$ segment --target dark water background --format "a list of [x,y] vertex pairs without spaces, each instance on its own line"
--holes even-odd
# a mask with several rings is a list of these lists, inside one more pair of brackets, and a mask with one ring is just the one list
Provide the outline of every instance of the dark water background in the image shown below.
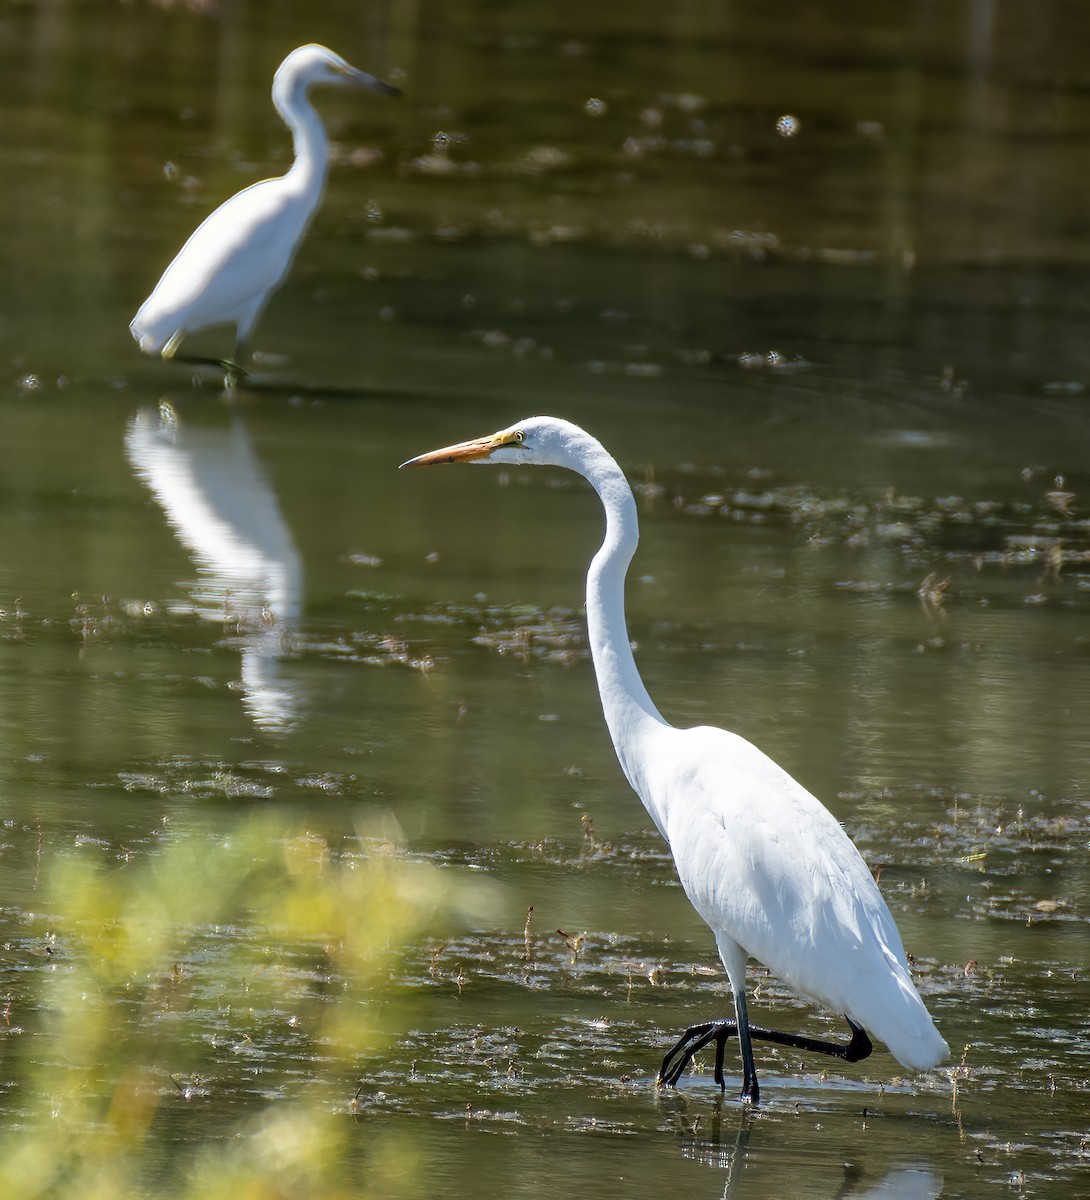
[[[270,806],[333,842],[390,826],[408,857],[489,875],[504,886],[494,921],[411,942],[383,1004],[390,1041],[354,1063],[336,1106],[364,1148],[379,1129],[409,1138],[428,1194],[532,1195],[567,1186],[588,1195],[841,1196],[1083,1195],[1087,1190],[1090,610],[1087,216],[1090,13],[1077,3],[839,3],[830,5],[344,4],[5,3],[0,9],[0,283],[0,751],[5,999],[17,1017],[42,986],[53,914],[41,915],[43,863],[90,843],[106,862],[154,856],[163,827],[215,840],[240,814]],[[676,887],[667,855],[618,771],[602,724],[580,618],[583,574],[601,532],[596,500],[578,478],[549,471],[396,472],[403,458],[543,411],[573,419],[603,439],[639,488],[643,537],[629,585],[629,622],[649,691],[675,723],[723,723],[755,741],[830,805],[876,870],[955,1061],[946,1071],[904,1080],[886,1053],[841,1072],[771,1053],[762,1061],[765,1107],[752,1119],[699,1073],[661,1096],[651,1085],[660,1053],[682,1026],[725,1007],[712,940]],[[288,49],[314,39],[404,88],[406,97],[320,96],[335,150],[325,201],[291,274],[256,331],[257,385],[227,404],[213,381],[138,355],[126,323],[193,225],[233,190],[287,165],[291,145],[268,99],[272,71]],[[192,1141],[225,1134],[263,1097],[215,1059],[204,1094],[167,1088],[153,1129],[164,1172]],[[25,1064],[49,1059],[24,1018],[0,1040],[0,1104],[9,1123],[26,1119]],[[275,1011],[253,1051],[263,1076],[289,1092],[299,1052]],[[756,1003],[767,1023],[820,1029],[821,1019],[770,979]]]

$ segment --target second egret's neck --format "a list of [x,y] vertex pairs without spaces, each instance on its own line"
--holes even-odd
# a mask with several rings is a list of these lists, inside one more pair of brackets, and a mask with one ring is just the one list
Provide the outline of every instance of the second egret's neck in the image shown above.
[[649,727],[666,724],[651,701],[636,667],[628,635],[624,604],[625,575],[638,543],[638,522],[634,496],[618,464],[596,441],[581,464],[581,470],[600,497],[606,514],[606,535],[591,564],[587,579],[587,621],[592,657],[607,725],[625,776],[642,798],[647,794],[639,782],[643,767],[638,750]]
[[279,74],[274,80],[272,95],[277,110],[292,132],[295,158],[288,175],[298,181],[302,190],[313,192],[317,198],[323,190],[328,167],[328,139],[322,120],[310,101],[305,84],[292,78],[283,79]]

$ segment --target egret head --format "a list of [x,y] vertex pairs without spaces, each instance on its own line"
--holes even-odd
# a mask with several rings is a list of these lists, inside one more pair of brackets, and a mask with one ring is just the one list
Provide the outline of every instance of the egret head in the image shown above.
[[323,46],[313,43],[296,48],[283,60],[274,77],[273,91],[274,99],[278,94],[285,99],[300,90],[304,91],[313,85],[324,85],[362,87],[382,94],[401,95],[400,90],[352,66],[337,54]]
[[572,466],[572,452],[577,444],[593,442],[580,428],[562,419],[538,416],[525,419],[493,434],[426,453],[403,463],[402,467],[464,462],[515,465],[539,465]]

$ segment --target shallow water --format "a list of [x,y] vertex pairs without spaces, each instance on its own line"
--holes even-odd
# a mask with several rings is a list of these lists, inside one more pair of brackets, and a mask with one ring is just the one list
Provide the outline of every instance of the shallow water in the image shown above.
[[[642,1184],[694,1195],[917,1196],[1081,1194],[1088,1186],[1086,1142],[1090,639],[1083,133],[1089,122],[1078,5],[838,6],[805,16],[739,5],[627,6],[624,16],[581,7],[324,5],[314,19],[264,5],[215,6],[9,7],[2,19],[0,101],[5,110],[0,413],[0,785],[4,799],[3,1109],[9,1122],[28,1119],[27,1070],[53,1061],[35,1013],[72,951],[46,893],[51,864],[78,849],[116,867],[153,861],[176,830],[216,844],[242,815],[271,808],[352,856],[396,843],[399,855],[503,885],[493,918],[414,937],[374,1004],[387,1039],[346,1066],[292,1032],[290,990],[242,1029],[213,1005],[180,1032],[196,1062],[179,1078],[157,1066],[162,1098],[151,1137],[165,1179],[178,1155],[314,1077],[363,1146],[386,1134],[410,1138],[421,1172],[403,1191],[535,1196],[548,1184],[619,1196]],[[581,618],[583,573],[601,532],[596,500],[579,479],[547,471],[395,471],[409,455],[498,428],[536,411],[576,419],[612,449],[639,492],[643,540],[629,582],[629,623],[650,694],[676,724],[723,723],[755,741],[830,805],[877,872],[954,1059],[945,1072],[905,1077],[885,1051],[843,1071],[762,1049],[762,1110],[750,1116],[699,1072],[665,1095],[652,1087],[660,1055],[684,1026],[725,1007],[711,938],[684,900],[663,847],[617,769],[599,711]],[[321,214],[257,332],[255,383],[227,403],[214,379],[137,355],[125,326],[175,248],[215,202],[287,161],[288,141],[267,99],[270,74],[287,48],[315,38],[403,86],[405,98],[323,97],[336,157]],[[199,979],[235,945],[259,954],[265,930],[202,928],[182,968]],[[762,1022],[836,1030],[754,967]],[[297,994],[317,985],[302,954]],[[118,1009],[118,1038],[140,1015]]]

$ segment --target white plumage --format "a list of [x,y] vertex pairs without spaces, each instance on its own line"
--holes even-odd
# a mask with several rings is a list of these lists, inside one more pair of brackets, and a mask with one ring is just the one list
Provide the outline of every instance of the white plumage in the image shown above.
[[270,296],[284,278],[322,196],[328,168],[328,143],[323,123],[307,97],[309,88],[317,84],[360,87],[397,96],[399,90],[353,67],[324,46],[306,45],[293,50],[276,70],[271,94],[277,110],[293,133],[295,157],[287,174],[258,182],[237,193],[209,215],[184,244],[130,324],[130,330],[143,352],[172,358],[187,334],[216,325],[235,326],[236,347],[234,360],[182,360],[213,362],[226,368],[229,379],[244,373],[241,367],[244,346]]
[[[924,1070],[939,1064],[949,1053],[912,981],[897,927],[860,853],[829,811],[779,766],[742,737],[712,726],[678,730],[664,721],[647,694],[632,656],[624,613],[624,579],[639,538],[633,493],[615,461],[595,439],[571,422],[536,416],[491,436],[425,454],[405,466],[459,461],[562,466],[585,477],[600,497],[606,514],[606,536],[590,567],[587,580],[587,619],[593,661],[605,717],[622,770],[670,847],[680,881],[693,906],[713,931],[735,1000],[736,1022],[716,1021],[689,1029],[664,1060],[660,1080],[674,1083],[695,1051],[713,1039],[717,1044],[717,1080],[721,1082],[723,1046],[728,1036],[739,1036],[744,1067],[743,1098],[755,1102],[760,1098],[750,1044],[751,1036],[855,1061],[871,1051],[865,1031],[881,1039],[905,1066]],[[745,965],[750,956],[762,962],[793,989],[853,1021],[852,1043],[844,1045],[749,1027],[745,996]]]
[[714,932],[731,983],[744,981],[746,958],[756,958],[798,992],[850,1018],[883,1041],[903,1065],[918,1069],[931,1068],[948,1053],[912,982],[897,927],[861,855],[830,812],[786,772],[749,742],[722,729],[706,727],[678,730],[665,725],[640,751],[645,759],[656,758],[644,803],[659,806],[665,831],[686,896]]

